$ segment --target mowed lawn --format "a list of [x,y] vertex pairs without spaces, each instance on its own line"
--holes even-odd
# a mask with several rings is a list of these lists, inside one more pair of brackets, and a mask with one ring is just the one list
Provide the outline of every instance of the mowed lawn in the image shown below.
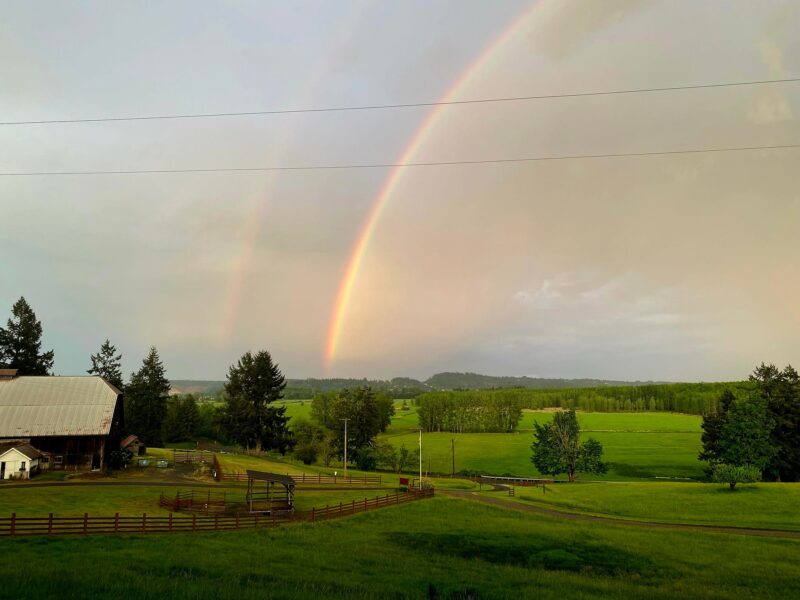
[[724,525],[761,528],[800,530],[800,483],[774,483],[740,486],[732,492],[725,486],[707,483],[632,482],[631,483],[561,484],[548,486],[545,494],[541,488],[516,486],[513,501],[531,503],[553,509],[650,521]]
[[[610,464],[610,472],[603,476],[592,476],[585,479],[616,480],[632,480],[657,477],[678,478],[699,478],[703,476],[704,465],[696,458],[700,450],[700,417],[673,413],[579,413],[578,416],[585,438],[592,437],[603,443],[605,460]],[[423,433],[423,466],[435,473],[450,473],[452,468],[451,440],[455,440],[455,471],[475,471],[483,474],[540,477],[530,461],[534,419],[544,423],[552,418],[552,412],[525,411],[521,431],[508,434],[471,434]],[[412,451],[416,451],[419,435],[411,430],[418,425],[413,409],[396,416],[384,439],[398,447],[403,444]]]
[[[560,521],[454,499],[436,498],[328,522],[286,526],[271,530],[199,534],[0,539],[0,552],[15,559],[0,562],[0,597],[20,599],[54,597],[66,599],[134,597],[141,600],[171,598],[212,598],[246,600],[258,598],[592,598],[785,598],[800,597],[800,569],[797,562],[800,541],[697,532],[655,531],[604,524]],[[19,568],[19,564],[36,564],[36,569]]]

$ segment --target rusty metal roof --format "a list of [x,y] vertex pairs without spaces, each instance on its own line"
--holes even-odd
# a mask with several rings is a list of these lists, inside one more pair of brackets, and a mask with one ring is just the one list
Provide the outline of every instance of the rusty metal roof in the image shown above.
[[23,376],[8,380],[0,380],[0,438],[21,437],[95,435],[107,435],[110,431],[115,409],[119,395],[117,390],[100,377],[94,376],[66,377],[54,376]]

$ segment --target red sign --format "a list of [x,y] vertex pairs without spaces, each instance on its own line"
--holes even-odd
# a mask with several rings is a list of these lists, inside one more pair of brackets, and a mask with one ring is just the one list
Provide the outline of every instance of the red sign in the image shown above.
[[401,477],[399,480],[400,485],[403,485],[408,486],[409,484],[409,480],[410,479]]

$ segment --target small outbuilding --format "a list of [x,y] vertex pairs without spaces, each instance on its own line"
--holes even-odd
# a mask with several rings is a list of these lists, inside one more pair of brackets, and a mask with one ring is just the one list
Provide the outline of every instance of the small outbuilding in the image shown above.
[[38,471],[40,460],[43,455],[35,448],[28,444],[19,444],[21,445],[4,446],[0,446],[0,480],[15,479],[28,479]]
[[134,456],[144,456],[146,453],[146,445],[135,435],[129,435],[120,441],[120,450],[130,450]]
[[291,514],[294,510],[294,492],[296,483],[294,479],[287,475],[247,470],[248,482],[246,500],[248,512],[252,514],[267,514],[274,515]]

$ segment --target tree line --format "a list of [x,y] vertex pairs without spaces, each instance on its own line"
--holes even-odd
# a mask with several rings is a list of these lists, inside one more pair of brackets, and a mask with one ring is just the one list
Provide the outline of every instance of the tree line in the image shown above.
[[507,389],[440,391],[428,392],[417,397],[415,401],[420,408],[433,398],[434,405],[447,404],[488,405],[492,403],[505,403],[518,406],[522,409],[540,410],[546,408],[574,409],[589,412],[659,411],[704,415],[716,410],[720,395],[726,388],[744,392],[752,389],[752,382],[734,382],[730,383],[686,383],[576,388],[540,390],[536,389]]
[[423,431],[430,432],[476,433],[493,432],[506,433],[514,431],[521,420],[523,404],[519,398],[511,394],[505,394],[478,392],[432,392],[423,395],[417,399],[419,424]]

